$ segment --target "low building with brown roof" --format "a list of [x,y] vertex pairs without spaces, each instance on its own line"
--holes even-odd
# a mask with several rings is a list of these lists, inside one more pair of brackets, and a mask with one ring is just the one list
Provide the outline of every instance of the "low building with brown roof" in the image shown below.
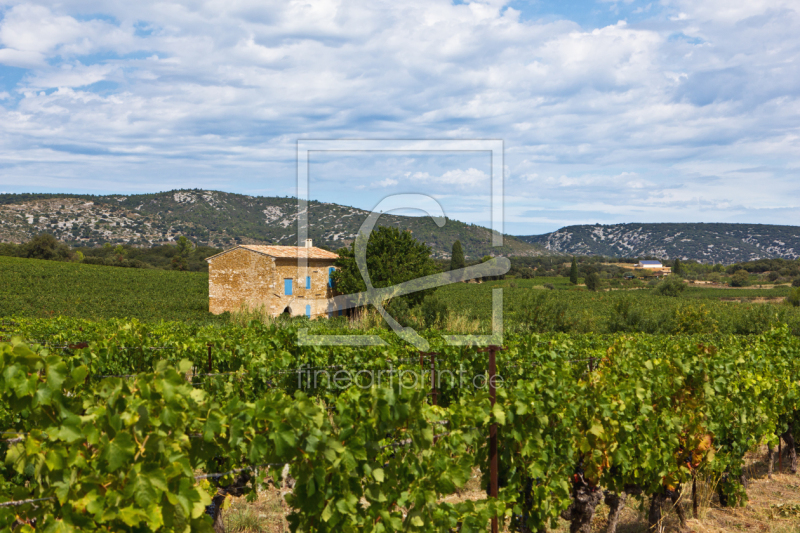
[[[207,258],[209,265],[209,311],[215,314],[246,309],[262,309],[274,317],[286,312],[294,316],[305,315],[310,317],[327,316],[337,312],[330,300],[334,294],[335,287],[330,275],[334,268],[334,261],[339,257],[336,253],[313,247],[309,238],[305,247],[261,245],[241,245]],[[307,267],[302,267],[302,258],[307,258]]]

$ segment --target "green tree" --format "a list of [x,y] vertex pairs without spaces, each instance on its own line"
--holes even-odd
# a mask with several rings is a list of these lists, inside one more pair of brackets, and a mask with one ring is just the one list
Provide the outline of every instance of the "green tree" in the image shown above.
[[592,291],[596,291],[600,285],[600,275],[596,272],[590,272],[585,278],[585,283],[587,288]]
[[184,236],[180,236],[177,241],[175,246],[176,254],[171,261],[172,268],[178,270],[187,270],[188,266],[187,261],[194,248],[193,244],[189,239]]
[[454,270],[461,269],[465,267],[465,260],[463,251],[462,246],[459,240],[456,240],[453,245],[452,249],[450,266],[450,270]]
[[572,284],[577,285],[578,283],[578,269],[576,259],[573,255],[570,271],[569,279]]
[[746,287],[749,283],[749,273],[745,270],[738,270],[732,275],[730,285],[734,287]]
[[683,266],[679,258],[676,258],[673,265],[672,269],[672,273],[676,275],[681,276],[685,273],[684,272]]
[[[390,227],[380,227],[371,233],[366,248],[366,260],[367,268],[372,284],[376,288],[388,287],[437,273],[439,270],[430,255],[431,249],[426,245],[416,240],[409,232]],[[335,263],[336,269],[332,275],[339,293],[350,294],[366,291],[366,285],[357,266],[355,256],[355,242],[349,247],[338,250],[339,257]],[[411,293],[405,297],[410,307],[421,303],[426,296],[432,293],[433,289]]]
[[40,234],[29,241],[23,246],[22,253],[22,257],[50,260],[68,260],[71,256],[71,250],[67,245],[59,241],[52,234]]
[[793,288],[790,292],[786,300],[788,304],[795,306],[800,306],[800,288]]
[[176,250],[179,255],[185,258],[191,253],[194,248],[193,243],[189,239],[184,236],[180,236],[176,244]]
[[676,278],[669,278],[660,283],[655,290],[656,293],[664,296],[677,297],[685,290],[686,284],[682,281]]

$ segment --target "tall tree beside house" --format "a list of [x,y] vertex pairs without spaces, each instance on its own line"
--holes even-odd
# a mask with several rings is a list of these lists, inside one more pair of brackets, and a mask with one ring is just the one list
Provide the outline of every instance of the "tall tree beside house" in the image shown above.
[[[372,284],[376,289],[393,286],[440,272],[430,255],[431,249],[414,238],[410,232],[391,227],[380,227],[371,233],[366,248],[366,265]],[[356,264],[354,243],[349,247],[338,249],[339,258],[335,262],[336,269],[332,275],[337,291],[342,294],[352,294],[366,291],[366,285]],[[429,289],[424,291],[414,292],[403,297],[410,308],[418,304],[434,289]],[[358,239],[364,238],[359,235]]]
[[461,269],[465,267],[465,259],[463,251],[462,246],[459,240],[456,240],[453,245],[452,249],[450,266],[450,270],[456,270]]
[[571,283],[577,285],[578,283],[578,269],[576,259],[573,255],[570,272],[570,276],[569,278]]
[[673,264],[672,271],[672,273],[679,276],[684,274],[682,273],[684,273],[682,264],[679,258],[676,258]]
[[173,269],[180,270],[187,270],[187,258],[192,251],[194,247],[192,242],[184,236],[180,236],[176,243],[176,254],[172,259],[171,264]]

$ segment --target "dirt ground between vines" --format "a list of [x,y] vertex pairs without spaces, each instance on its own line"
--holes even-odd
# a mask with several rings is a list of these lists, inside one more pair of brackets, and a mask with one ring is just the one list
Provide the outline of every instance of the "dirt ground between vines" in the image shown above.
[[[778,463],[776,459],[772,478],[767,477],[766,447],[758,452],[747,456],[746,476],[750,482],[747,491],[749,500],[746,506],[734,508],[721,508],[714,490],[715,479],[699,479],[698,484],[699,518],[692,517],[691,490],[687,490],[685,498],[681,502],[686,514],[690,531],[697,533],[738,533],[742,532],[775,533],[800,533],[800,474],[793,475],[788,472],[788,456],[783,459],[783,472],[778,474]],[[279,489],[271,489],[260,493],[256,502],[249,503],[243,498],[233,498],[230,507],[224,513],[227,533],[285,533],[290,531],[285,517],[289,510]],[[646,533],[649,500],[630,497],[621,515],[617,533]],[[447,497],[444,501],[453,502],[483,499],[486,493],[480,488],[480,474],[476,471],[461,493]],[[602,503],[598,508],[593,524],[593,532],[603,533],[606,529],[608,508]],[[675,533],[679,530],[677,516],[673,509],[665,518],[666,531]],[[569,522],[560,520],[556,533],[568,533]]]

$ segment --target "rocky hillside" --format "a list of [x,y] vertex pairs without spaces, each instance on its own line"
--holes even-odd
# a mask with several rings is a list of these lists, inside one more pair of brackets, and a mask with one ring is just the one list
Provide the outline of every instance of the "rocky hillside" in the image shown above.
[[[258,197],[214,191],[196,190],[177,190],[162,193],[125,196],[118,195],[104,196],[43,194],[0,194],[0,242],[23,242],[40,233],[47,232],[74,246],[99,246],[106,242],[147,246],[173,242],[182,234],[199,244],[225,248],[239,243],[297,245],[297,202],[295,198]],[[530,244],[507,235],[503,249],[491,247],[491,230],[449,219],[443,228],[438,228],[430,218],[383,215],[379,223],[410,230],[416,238],[430,245],[436,257],[448,257],[454,241],[459,238],[468,258],[478,258],[491,253],[516,256],[532,256],[547,253],[542,246]],[[309,202],[309,235],[316,245],[324,245],[336,249],[351,242],[369,211],[329,203]]]
[[639,257],[652,256],[664,259],[678,258],[705,262],[729,264],[763,258],[778,258],[795,259],[800,257],[800,227],[772,225],[712,223],[662,223],[656,224],[579,225],[565,227],[549,234],[518,237],[526,242],[544,245],[548,250],[579,255],[599,255],[623,257]]

